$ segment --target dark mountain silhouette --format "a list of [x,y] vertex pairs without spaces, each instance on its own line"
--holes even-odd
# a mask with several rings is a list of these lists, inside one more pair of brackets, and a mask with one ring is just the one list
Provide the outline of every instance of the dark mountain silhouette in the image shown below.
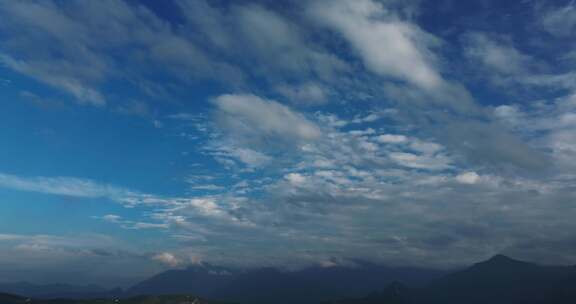
[[435,300],[431,303],[444,303],[448,301],[458,301],[471,304],[478,303],[539,303],[548,298],[551,292],[572,275],[576,274],[574,267],[558,266],[544,266],[512,259],[502,255],[498,255],[486,261],[478,263],[467,269],[449,275],[431,284],[424,295],[428,298]]
[[256,304],[261,303],[319,303],[315,299],[316,290],[311,280],[301,280],[293,273],[283,272],[273,268],[264,268],[243,273],[237,276],[233,282],[227,286],[224,286],[218,293],[218,298],[237,301],[243,303],[252,303]]
[[79,286],[64,284],[34,284],[26,282],[19,282],[15,283],[0,283],[0,292],[11,294],[16,294],[27,297],[47,299],[54,298],[89,298],[112,297],[117,295],[122,292],[118,290],[113,290],[111,291],[98,286]]
[[210,297],[216,295],[218,291],[232,282],[238,274],[236,270],[205,264],[203,264],[180,270],[170,270],[156,275],[139,283],[126,291],[127,295],[156,295],[179,294],[194,294],[203,297]]
[[128,294],[173,294],[190,293],[206,297],[253,304],[264,303],[292,303],[296,302],[301,304],[312,303],[316,304],[322,301],[336,299],[344,297],[359,297],[368,293],[396,280],[401,280],[415,286],[419,286],[445,273],[437,271],[408,268],[392,268],[358,261],[356,267],[312,267],[297,271],[283,271],[272,268],[257,269],[246,271],[238,271],[210,266],[198,266],[182,270],[170,270],[157,275],[136,285],[128,290]]
[[25,304],[29,303],[42,304],[115,304],[119,303],[128,304],[226,304],[223,302],[213,301],[194,296],[184,295],[150,296],[138,296],[129,298],[117,299],[49,299],[39,300],[7,294],[0,294],[0,304]]
[[17,296],[9,294],[1,293],[0,294],[0,303],[5,304],[20,304],[27,303],[27,298]]
[[[141,304],[188,303],[191,297],[182,295],[194,294],[203,298],[215,299],[244,304],[322,303],[343,304],[463,304],[576,304],[576,266],[545,266],[517,260],[501,255],[497,255],[488,260],[473,265],[465,269],[448,274],[435,271],[404,268],[393,268],[358,262],[357,267],[313,267],[298,271],[283,271],[272,268],[239,271],[206,264],[180,270],[166,271],[136,285],[122,295],[118,292],[114,296],[122,296],[121,303]],[[41,287],[26,283],[11,284],[12,291],[18,288],[28,291],[28,297],[41,298],[37,296],[29,296],[32,291],[46,298],[46,288],[50,288],[50,294],[67,290],[66,298],[80,298],[86,287],[75,287],[73,294],[67,285],[45,285]],[[33,300],[33,303],[75,304],[116,303],[109,291],[107,299],[91,300],[67,300],[55,299]],[[0,304],[13,304],[30,303],[27,298],[9,295],[17,293],[0,294]],[[215,303],[203,301],[196,303]]]
[[478,263],[466,269],[448,275],[444,277],[433,281],[427,286],[423,288],[412,289],[404,288],[394,295],[390,293],[390,287],[385,290],[382,295],[374,294],[370,297],[333,303],[359,304],[376,303],[384,304],[391,303],[416,304],[458,304],[462,303],[473,304],[571,304],[576,303],[576,267],[564,266],[544,266],[536,264],[512,259],[502,255],[497,255],[486,261]]
[[[406,304],[413,303],[414,299],[412,298],[415,296],[414,291],[410,289],[402,283],[398,282],[393,282],[387,286],[384,290],[377,292],[372,293],[366,297],[358,299],[350,299],[340,300],[332,303],[337,304],[378,304],[382,303],[391,304]],[[329,302],[325,304],[330,304]]]

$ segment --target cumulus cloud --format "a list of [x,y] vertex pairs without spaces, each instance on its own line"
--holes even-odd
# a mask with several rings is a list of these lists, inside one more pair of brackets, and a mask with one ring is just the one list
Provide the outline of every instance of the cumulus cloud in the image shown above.
[[182,261],[177,257],[173,254],[168,252],[163,252],[155,255],[151,258],[152,260],[163,264],[172,268],[181,265]]
[[435,68],[434,57],[428,48],[435,43],[434,38],[421,30],[415,25],[399,20],[379,2],[369,0],[353,1],[320,1],[311,6],[310,13],[318,19],[318,21],[340,32],[360,55],[367,69],[380,75],[406,81],[426,90],[433,90],[442,84],[442,78]]
[[464,184],[475,184],[480,180],[480,176],[475,172],[465,172],[460,174],[455,177],[458,182]]
[[306,177],[304,175],[297,173],[290,173],[286,175],[285,174],[285,179],[289,181],[290,183],[298,185],[297,184],[305,183],[304,182],[306,181]]
[[388,99],[394,100],[399,103],[409,103],[421,106],[437,106],[448,107],[458,112],[465,113],[471,113],[480,111],[467,89],[459,83],[447,79],[442,75],[443,67],[436,51],[442,44],[441,40],[435,36],[423,30],[416,24],[404,16],[389,2],[366,0],[349,2],[344,0],[332,1],[310,1],[307,12],[313,19],[315,23],[339,33],[349,45],[355,56],[359,57],[365,69],[378,77],[367,78],[369,82],[383,87],[382,91]]

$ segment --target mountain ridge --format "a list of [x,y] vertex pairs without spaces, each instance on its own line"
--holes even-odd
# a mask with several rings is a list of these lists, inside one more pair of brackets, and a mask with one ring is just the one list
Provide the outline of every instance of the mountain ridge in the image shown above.
[[405,288],[403,294],[394,295],[388,292],[379,297],[367,297],[330,303],[355,304],[366,304],[370,303],[389,304],[395,303],[410,304],[457,304],[461,303],[474,304],[571,304],[576,303],[576,266],[549,266],[518,260],[502,255],[496,255],[489,259],[475,264],[467,268],[454,272],[432,282],[426,287],[413,289]]
[[[377,289],[386,284],[398,280],[402,280],[418,286],[424,284],[431,279],[439,277],[446,273],[442,271],[403,267],[390,267],[368,263],[358,263],[353,267],[344,266],[324,267],[311,267],[295,271],[287,271],[270,267],[247,270],[227,269],[227,273],[211,273],[197,266],[190,268],[178,270],[170,270],[156,275],[135,285],[127,290],[128,295],[150,294],[191,293],[206,297],[257,304],[262,303],[292,303],[296,300],[300,303],[312,303],[316,304],[323,300],[344,297],[358,297]],[[199,284],[200,279],[204,281]]]
[[[504,255],[496,255],[488,259],[474,264],[466,268],[448,273],[434,273],[423,270],[367,264],[355,268],[343,267],[312,267],[297,271],[285,271],[274,268],[262,268],[250,270],[241,270],[211,265],[197,265],[183,269],[165,271],[139,283],[125,292],[108,293],[100,298],[109,298],[96,303],[105,303],[115,297],[121,297],[126,300],[144,299],[157,302],[149,303],[179,303],[166,299],[180,299],[177,295],[193,295],[203,298],[215,299],[242,304],[282,304],[286,303],[313,304],[325,303],[340,304],[478,304],[576,304],[576,266],[550,266],[514,259]],[[15,292],[0,295],[1,303],[24,303],[22,297],[11,296]],[[67,301],[58,303],[92,303],[88,300],[80,302]],[[53,284],[48,286],[67,286],[63,284]],[[41,301],[37,303],[56,303]],[[0,288],[0,292],[7,292]]]

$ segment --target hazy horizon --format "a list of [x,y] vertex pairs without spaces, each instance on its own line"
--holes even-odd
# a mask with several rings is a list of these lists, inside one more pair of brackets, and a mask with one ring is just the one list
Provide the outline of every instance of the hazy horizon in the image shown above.
[[345,0],[277,1],[182,0],[24,1],[0,0],[0,211],[0,278],[9,282],[96,284],[107,287],[128,286],[162,271],[202,263],[243,268],[272,267],[296,269],[311,266],[346,266],[356,260],[391,266],[405,266],[426,269],[455,269],[501,254],[545,264],[576,265],[576,4],[572,1]]

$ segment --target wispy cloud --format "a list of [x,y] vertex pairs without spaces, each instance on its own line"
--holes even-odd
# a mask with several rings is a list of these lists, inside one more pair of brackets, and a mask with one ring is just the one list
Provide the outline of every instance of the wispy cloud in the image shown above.
[[0,173],[0,187],[8,188],[17,190],[59,195],[88,198],[107,198],[113,200],[122,200],[125,198],[139,196],[140,194],[126,189],[110,185],[102,184],[95,182],[91,180],[71,177],[23,177],[4,173]]

